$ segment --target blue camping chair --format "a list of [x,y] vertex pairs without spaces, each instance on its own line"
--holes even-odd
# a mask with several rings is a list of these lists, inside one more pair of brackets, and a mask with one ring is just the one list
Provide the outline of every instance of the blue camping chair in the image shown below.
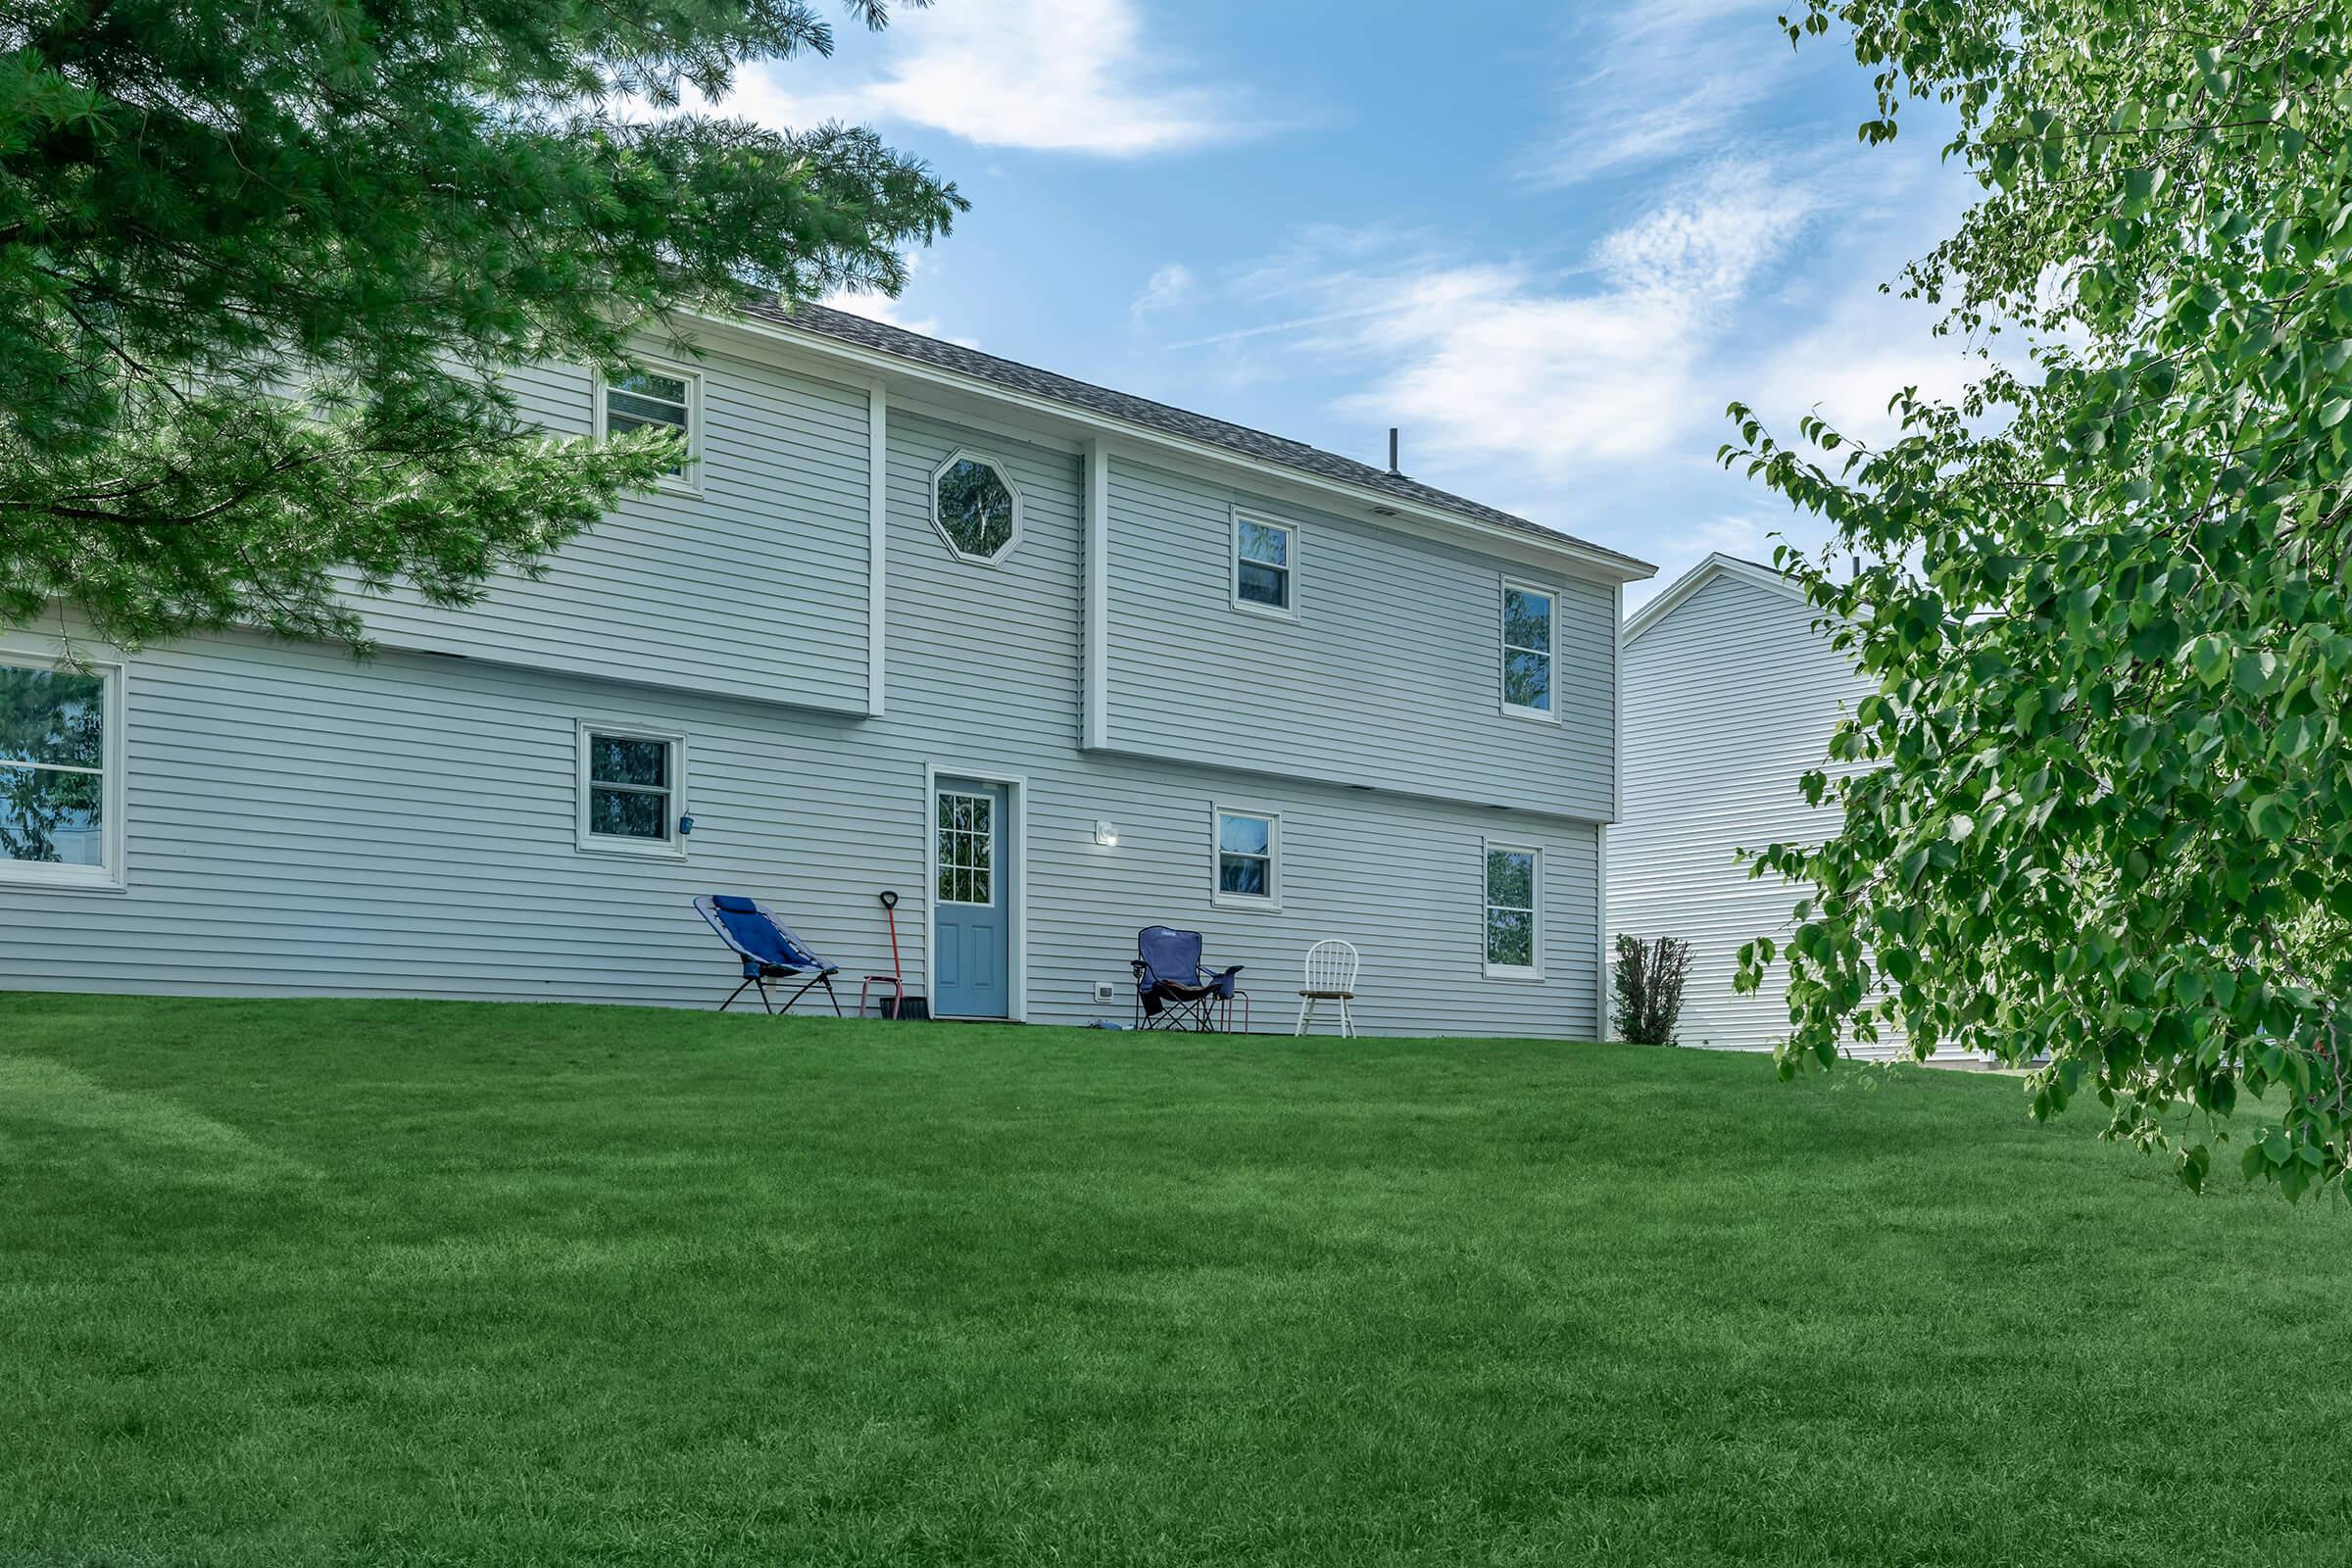
[[1217,1029],[1220,1014],[1229,1019],[1241,964],[1212,973],[1201,964],[1202,938],[1200,933],[1154,925],[1141,930],[1138,940],[1139,956],[1130,962],[1136,978],[1136,1024],[1139,1029],[1192,1029],[1205,1032]]
[[[843,1010],[830,979],[840,969],[817,956],[778,919],[752,899],[714,894],[696,898],[693,905],[723,942],[741,958],[742,982],[721,1005],[722,1012],[747,989],[757,986],[767,1012],[785,1012],[809,990],[821,985],[826,991],[838,1017]],[[770,999],[769,982],[792,979],[811,975],[778,1009]]]

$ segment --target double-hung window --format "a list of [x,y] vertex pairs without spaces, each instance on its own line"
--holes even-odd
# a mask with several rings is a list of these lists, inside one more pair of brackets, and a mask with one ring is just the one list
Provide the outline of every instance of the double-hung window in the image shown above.
[[680,462],[667,470],[662,482],[665,488],[699,489],[701,377],[690,371],[664,368],[639,369],[623,376],[600,381],[596,411],[598,436],[615,436],[646,428],[672,430],[680,440]]
[[685,741],[681,735],[584,720],[578,726],[579,779],[578,848],[588,851],[662,855],[681,855],[685,846],[679,824],[684,808]]
[[1280,816],[1274,813],[1217,808],[1213,810],[1213,869],[1212,904],[1268,910],[1279,906],[1280,877]]
[[1553,662],[1556,600],[1552,590],[1505,580],[1501,590],[1500,621],[1502,708],[1508,712],[1547,719],[1554,718]]
[[1542,980],[1543,944],[1541,883],[1542,854],[1540,848],[1488,842],[1484,846],[1484,973],[1491,978]]
[[122,671],[112,664],[75,665],[0,650],[0,880],[66,887],[120,888],[122,884]]
[[1232,605],[1237,609],[1294,617],[1297,613],[1296,578],[1298,530],[1293,525],[1236,512],[1233,518],[1233,555]]

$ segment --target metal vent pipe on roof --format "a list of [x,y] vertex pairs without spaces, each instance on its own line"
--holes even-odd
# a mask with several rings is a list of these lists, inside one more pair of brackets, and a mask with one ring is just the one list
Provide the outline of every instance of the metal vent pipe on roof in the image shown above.
[[1392,474],[1399,474],[1399,427],[1389,427],[1389,453],[1388,471]]

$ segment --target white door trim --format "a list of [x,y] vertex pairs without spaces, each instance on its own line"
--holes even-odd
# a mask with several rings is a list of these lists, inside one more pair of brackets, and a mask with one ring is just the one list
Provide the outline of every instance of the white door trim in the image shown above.
[[1010,865],[1013,872],[1008,913],[1007,1022],[1025,1022],[1027,1013],[1028,788],[1025,776],[986,767],[932,760],[925,761],[923,781],[924,889],[924,929],[923,971],[925,995],[935,1007],[939,994],[935,982],[938,833],[936,815],[937,781],[945,776],[1005,787],[1012,833]]

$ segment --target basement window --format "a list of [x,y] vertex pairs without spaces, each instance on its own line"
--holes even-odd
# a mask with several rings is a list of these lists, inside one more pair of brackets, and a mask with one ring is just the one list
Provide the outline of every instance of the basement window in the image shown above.
[[12,883],[117,890],[122,886],[122,669],[118,664],[70,664],[34,655],[0,651],[0,879]]
[[680,830],[686,745],[682,735],[583,720],[578,727],[578,849],[592,852],[679,856],[685,852]]

